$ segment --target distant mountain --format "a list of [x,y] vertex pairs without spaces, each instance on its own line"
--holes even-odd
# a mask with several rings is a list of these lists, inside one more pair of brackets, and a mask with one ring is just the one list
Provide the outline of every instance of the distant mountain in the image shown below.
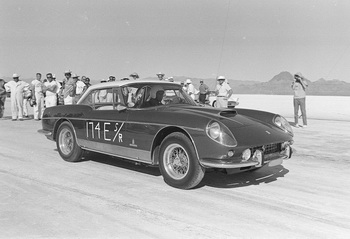
[[[228,83],[229,83],[232,89],[234,94],[257,94],[280,95],[292,95],[291,83],[293,82],[293,76],[290,72],[284,71],[273,77],[270,81],[266,82],[254,81],[247,81],[231,79],[228,79]],[[322,78],[318,80],[313,82],[307,80],[309,86],[307,89],[307,95],[318,95],[341,96],[350,96],[350,83],[338,80],[326,80]],[[184,76],[174,76],[174,80],[177,82],[186,81],[186,79],[190,79],[198,90],[200,80],[203,80],[205,84],[207,84],[210,90],[214,90],[217,83],[216,78],[196,78]],[[4,77],[5,81],[9,81],[13,79],[9,77]],[[30,82],[35,78],[31,79],[21,79],[27,82]],[[155,77],[149,77],[145,79],[158,79]],[[98,83],[92,80],[93,84]]]
[[[243,81],[239,80],[227,79],[235,95],[236,94],[257,94],[280,95],[292,95],[291,83],[293,82],[293,75],[289,72],[285,71],[274,76],[271,80],[267,82],[251,81]],[[309,86],[307,89],[307,95],[318,95],[341,96],[350,96],[350,83],[338,80],[326,80],[322,78],[314,82],[307,80]],[[202,80],[208,85],[211,90],[215,90],[216,79],[207,79],[191,78],[194,85],[198,88],[200,79]],[[173,77],[177,81],[185,81],[188,77],[180,76],[182,77]]]

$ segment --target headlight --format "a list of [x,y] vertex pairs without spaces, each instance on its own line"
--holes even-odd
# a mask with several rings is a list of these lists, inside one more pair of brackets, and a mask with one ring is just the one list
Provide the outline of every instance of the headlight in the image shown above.
[[274,124],[278,126],[280,128],[287,133],[291,133],[289,134],[293,135],[293,131],[290,125],[286,119],[284,117],[280,116],[276,116],[274,119]]
[[226,126],[222,125],[215,121],[212,121],[207,125],[206,132],[209,137],[210,138],[215,141],[221,144],[226,146],[233,147],[237,146],[237,142],[236,140],[229,129]]

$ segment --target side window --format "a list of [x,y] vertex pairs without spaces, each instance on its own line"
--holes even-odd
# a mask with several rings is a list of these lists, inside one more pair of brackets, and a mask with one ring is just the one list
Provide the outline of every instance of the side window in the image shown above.
[[115,109],[116,105],[121,104],[124,102],[120,102],[118,89],[116,88],[107,88],[105,89],[101,89],[92,91],[80,104],[89,105],[94,109],[97,110],[111,110]]

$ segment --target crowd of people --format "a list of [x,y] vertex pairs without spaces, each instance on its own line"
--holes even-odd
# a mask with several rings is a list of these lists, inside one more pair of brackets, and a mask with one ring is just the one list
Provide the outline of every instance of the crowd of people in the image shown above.
[[76,103],[87,88],[91,85],[89,77],[82,76],[80,79],[78,75],[74,74],[70,71],[64,71],[65,78],[61,82],[57,81],[55,75],[51,73],[47,73],[45,79],[42,78],[42,74],[38,72],[34,80],[30,83],[20,80],[20,76],[15,72],[12,77],[14,79],[6,83],[2,80],[0,80],[0,100],[1,114],[3,114],[4,104],[6,98],[6,94],[10,92],[11,106],[11,116],[13,121],[18,120],[22,120],[29,117],[28,112],[28,104],[33,107],[34,115],[34,120],[41,120],[45,108],[46,108],[58,105],[68,104],[72,104]]
[[[29,117],[28,112],[28,104],[34,108],[34,120],[41,120],[45,108],[60,105],[76,104],[84,92],[91,86],[89,77],[84,76],[80,77],[69,70],[64,72],[65,77],[61,82],[57,81],[55,75],[51,73],[47,73],[44,80],[41,73],[36,73],[36,78],[30,84],[19,79],[20,77],[17,73],[13,74],[13,80],[6,83],[3,79],[0,79],[0,119],[3,115],[7,91],[10,93],[11,103],[11,108],[12,120],[22,120]],[[306,80],[301,73],[296,73],[291,86],[294,92],[293,102],[294,106],[295,127],[307,127],[306,106],[306,95],[305,91],[308,85]],[[217,84],[215,89],[216,101],[216,107],[221,108],[227,108],[228,99],[232,96],[232,90],[223,75],[217,78]],[[198,95],[198,101],[202,104],[206,104],[210,91],[209,87],[201,79],[199,89],[197,90],[190,79],[181,82],[184,91],[194,100],[196,95]],[[156,74],[159,80],[166,80],[170,82],[174,82],[174,77],[164,78],[165,74],[161,72]],[[110,75],[107,80],[101,80],[101,83],[115,81],[117,77]],[[139,78],[138,73],[134,72],[128,76],[135,80]],[[298,123],[299,114],[299,107],[302,114],[303,126]],[[120,78],[121,81],[130,79],[128,77]]]

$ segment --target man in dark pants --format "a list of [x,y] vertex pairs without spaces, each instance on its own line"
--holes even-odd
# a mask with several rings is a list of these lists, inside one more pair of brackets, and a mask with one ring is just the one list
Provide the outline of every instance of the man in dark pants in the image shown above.
[[5,109],[4,107],[6,99],[6,90],[4,86],[4,85],[6,82],[2,79],[0,79],[0,118],[2,118],[4,113],[4,109]]
[[209,92],[209,87],[205,84],[204,84],[203,80],[200,81],[199,92],[199,102],[203,104],[205,104],[206,99],[207,95]]

